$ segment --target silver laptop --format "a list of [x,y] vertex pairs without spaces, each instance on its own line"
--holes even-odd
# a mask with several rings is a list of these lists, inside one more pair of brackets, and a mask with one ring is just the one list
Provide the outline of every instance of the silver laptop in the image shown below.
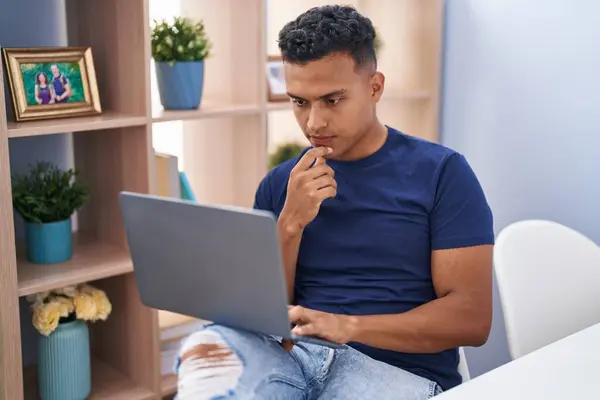
[[142,302],[149,307],[178,313],[238,329],[273,335],[283,338],[309,342],[335,348],[341,345],[317,338],[297,336],[291,333],[292,326],[288,318],[287,297],[282,260],[277,235],[277,224],[274,216],[269,212],[238,207],[206,205],[184,200],[121,191],[119,197],[126,235],[133,264],[135,277]]

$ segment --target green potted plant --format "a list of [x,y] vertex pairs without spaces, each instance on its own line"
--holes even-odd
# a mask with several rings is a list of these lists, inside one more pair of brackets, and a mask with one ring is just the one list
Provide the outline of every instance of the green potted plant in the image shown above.
[[299,155],[307,146],[303,146],[303,145],[296,142],[287,142],[277,147],[277,149],[270,155],[269,160],[269,170],[280,164]]
[[195,21],[181,17],[176,17],[171,24],[164,19],[160,21],[155,20],[152,27],[151,40],[151,51],[155,64],[157,81],[161,103],[165,109],[197,109],[201,103],[204,84],[205,59],[210,55],[211,43],[207,35],[202,21]]
[[74,179],[78,173],[74,169],[62,170],[52,163],[44,162],[39,162],[30,167],[28,173],[22,174],[15,173],[12,177],[12,189],[13,207],[23,218],[25,225],[25,231],[27,258],[31,263],[45,264],[61,262],[69,260],[72,255],[72,228],[71,215],[89,200],[90,193],[88,186]]
[[377,56],[379,56],[379,54],[382,49],[384,44],[380,34],[378,30],[375,26],[374,30],[375,28],[376,35],[374,39],[374,49]]

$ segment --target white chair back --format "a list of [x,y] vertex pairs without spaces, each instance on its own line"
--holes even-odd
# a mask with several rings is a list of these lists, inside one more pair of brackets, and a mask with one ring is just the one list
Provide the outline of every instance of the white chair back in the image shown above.
[[501,231],[497,238],[494,253],[494,266],[504,317],[510,354],[515,359],[595,324],[600,322],[600,247],[581,233],[552,221],[540,220],[527,220],[512,224]]
[[463,383],[464,383],[470,380],[470,375],[466,358],[464,351],[464,350],[461,346],[459,349],[459,360],[458,371],[462,377]]

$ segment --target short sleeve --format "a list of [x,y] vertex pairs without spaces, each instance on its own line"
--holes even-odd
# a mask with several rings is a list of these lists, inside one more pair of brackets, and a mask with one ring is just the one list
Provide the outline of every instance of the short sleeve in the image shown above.
[[433,207],[430,217],[432,250],[446,249],[488,244],[494,244],[493,216],[485,195],[478,179],[464,156],[459,153],[455,153],[447,158],[439,176]]
[[269,174],[261,180],[255,193],[254,209],[264,210],[274,212],[273,208],[272,195],[269,180]]

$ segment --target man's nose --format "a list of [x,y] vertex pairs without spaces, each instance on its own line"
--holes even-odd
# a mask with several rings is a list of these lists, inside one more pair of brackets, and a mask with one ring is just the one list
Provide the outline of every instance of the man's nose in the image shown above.
[[327,122],[324,115],[324,111],[317,105],[313,105],[311,108],[309,118],[307,123],[307,127],[311,133],[312,132],[317,133],[317,132],[327,126]]

